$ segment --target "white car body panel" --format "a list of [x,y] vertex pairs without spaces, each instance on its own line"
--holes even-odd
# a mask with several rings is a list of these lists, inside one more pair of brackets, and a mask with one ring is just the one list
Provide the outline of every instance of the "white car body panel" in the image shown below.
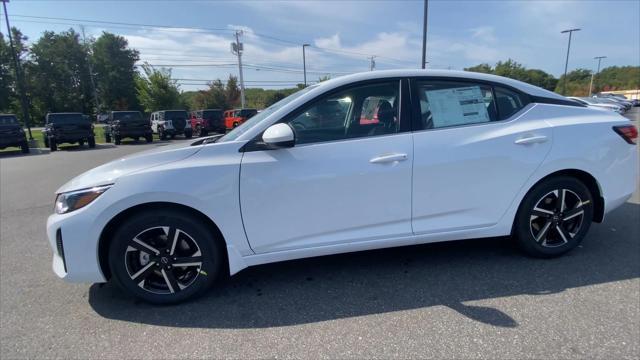
[[[612,126],[629,124],[628,120],[616,114],[586,108],[542,103],[530,104],[509,119],[499,122],[297,146],[292,148],[265,151],[241,152],[242,147],[284,116],[304,103],[337,87],[364,80],[395,77],[432,76],[483,80],[506,84],[532,95],[560,100],[564,97],[524,83],[491,75],[446,71],[401,70],[368,72],[326,81],[273,112],[251,128],[241,129],[234,141],[193,146],[183,145],[162,147],[155,151],[136,154],[96,168],[72,180],[59,189],[59,193],[108,184],[114,184],[91,204],[67,214],[53,214],[48,218],[47,235],[54,251],[53,268],[58,276],[72,282],[102,282],[107,280],[100,267],[99,240],[106,225],[117,215],[134,206],[156,202],[167,202],[189,207],[212,220],[225,238],[231,275],[249,266],[284,260],[354,251],[430,242],[509,235],[520,202],[532,186],[550,174],[568,169],[584,171],[596,178],[607,212],[622,204],[635,190],[638,174],[637,146],[629,145],[612,130]],[[380,164],[370,163],[371,158],[390,154],[406,154],[406,160]],[[56,249],[56,231],[62,230],[67,271]],[[514,143],[528,137],[538,137],[530,144]],[[490,195],[495,207],[483,207]]]

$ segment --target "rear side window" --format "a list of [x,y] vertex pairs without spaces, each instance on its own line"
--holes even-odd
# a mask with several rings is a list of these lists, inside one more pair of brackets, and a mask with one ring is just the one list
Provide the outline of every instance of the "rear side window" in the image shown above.
[[524,107],[525,103],[522,98],[519,94],[513,91],[498,87],[495,87],[496,101],[497,106],[498,110],[498,120],[504,120],[510,117]]
[[418,82],[418,93],[420,104],[420,119],[423,129],[434,129],[488,122],[498,120],[496,108],[491,87],[487,85],[463,82],[435,81]]

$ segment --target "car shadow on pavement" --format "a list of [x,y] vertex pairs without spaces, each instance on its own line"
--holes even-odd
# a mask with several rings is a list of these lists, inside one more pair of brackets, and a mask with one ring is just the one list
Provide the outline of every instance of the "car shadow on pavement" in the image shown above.
[[498,327],[517,327],[519,322],[503,310],[468,302],[515,296],[534,296],[542,304],[546,295],[561,292],[567,289],[636,278],[640,277],[640,225],[640,205],[628,203],[610,214],[605,224],[594,224],[583,244],[563,257],[548,260],[530,258],[522,255],[509,238],[479,239],[378,250],[298,260],[249,268],[224,281],[199,299],[174,306],[156,306],[147,304],[126,296],[111,283],[92,285],[89,291],[89,303],[98,314],[106,318],[130,322],[176,327],[205,328],[258,328],[286,326],[444,305],[471,320]]

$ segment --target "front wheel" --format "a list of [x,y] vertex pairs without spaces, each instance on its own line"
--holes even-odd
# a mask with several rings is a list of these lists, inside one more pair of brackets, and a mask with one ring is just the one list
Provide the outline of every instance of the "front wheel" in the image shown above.
[[556,177],[544,181],[536,185],[525,197],[518,211],[514,225],[514,234],[521,248],[528,254],[532,256],[546,258],[559,256],[571,250],[581,242],[587,233],[593,218],[593,200],[592,195],[586,186],[580,181],[571,177]]
[[177,303],[201,295],[210,287],[220,272],[223,257],[221,248],[209,229],[202,225],[200,221],[178,211],[160,211],[150,214],[139,214],[132,217],[116,231],[109,249],[109,264],[116,283],[125,291],[147,302],[159,304]]

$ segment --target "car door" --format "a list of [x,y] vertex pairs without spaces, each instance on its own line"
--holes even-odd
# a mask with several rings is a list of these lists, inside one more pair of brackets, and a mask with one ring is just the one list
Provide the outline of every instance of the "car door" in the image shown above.
[[[400,79],[395,79],[379,83],[354,85],[331,92],[296,110],[282,120],[293,128],[296,138],[295,146],[283,149],[246,151],[242,159],[240,179],[240,200],[245,231],[252,248],[257,253],[263,253],[349,243],[411,235],[411,192],[412,140],[406,111],[401,111]],[[385,98],[387,102],[379,111],[380,124],[360,124],[362,106],[368,98]]]
[[533,104],[527,106],[528,97],[513,90],[480,83],[436,80],[415,80],[413,85],[415,124],[414,140],[413,217],[412,224],[415,235],[489,227],[497,223],[504,214],[526,181],[541,163],[551,148],[552,136],[551,127],[542,119],[527,119],[526,112]]

